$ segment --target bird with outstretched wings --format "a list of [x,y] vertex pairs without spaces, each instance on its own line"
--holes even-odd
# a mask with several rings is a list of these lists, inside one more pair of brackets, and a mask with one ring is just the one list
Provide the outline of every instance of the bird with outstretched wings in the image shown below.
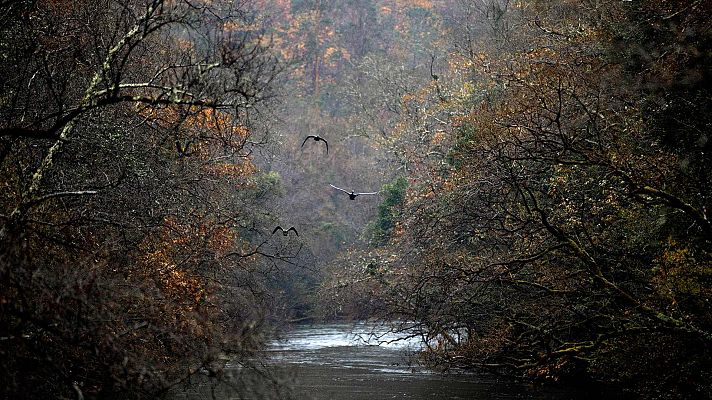
[[297,236],[299,236],[298,232],[297,231],[293,226],[289,228],[286,230],[284,229],[280,226],[276,226],[273,231],[272,234],[274,235],[276,232],[281,231],[282,231],[283,236],[288,236],[288,235],[290,231],[294,231]]
[[329,151],[329,149],[328,142],[323,138],[318,135],[308,135],[304,140],[301,147],[304,147],[305,143],[310,139],[312,139],[317,142],[322,141],[323,141],[326,147],[326,151],[328,155]]
[[356,197],[362,195],[375,195],[379,193],[380,192],[356,192],[352,190],[350,191],[340,188],[332,184],[330,184],[331,187],[345,193],[349,196],[350,200],[355,200]]

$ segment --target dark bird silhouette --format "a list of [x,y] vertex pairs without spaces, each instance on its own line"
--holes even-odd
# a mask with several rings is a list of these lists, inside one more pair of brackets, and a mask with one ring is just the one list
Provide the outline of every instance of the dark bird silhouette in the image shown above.
[[327,155],[329,151],[328,142],[323,138],[318,135],[308,135],[304,140],[301,147],[303,147],[306,142],[311,138],[316,142],[323,141],[326,146]]
[[356,197],[360,195],[374,195],[379,193],[377,192],[354,192],[352,189],[350,192],[348,191],[330,184],[331,187],[335,189],[339,190],[349,195],[350,200],[355,200]]
[[297,231],[293,226],[286,230],[284,230],[281,226],[277,226],[273,231],[272,234],[274,234],[278,231],[282,231],[283,236],[288,236],[288,233],[293,230],[298,237],[299,235]]

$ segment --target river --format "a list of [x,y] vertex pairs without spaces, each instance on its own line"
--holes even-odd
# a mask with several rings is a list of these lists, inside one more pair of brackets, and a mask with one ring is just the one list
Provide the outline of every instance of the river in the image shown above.
[[[420,400],[479,399],[483,400],[526,399],[609,399],[618,397],[609,392],[544,387],[478,374],[461,372],[437,373],[417,364],[415,355],[420,345],[416,339],[398,341],[397,337],[372,324],[357,323],[353,324],[323,324],[298,326],[285,334],[281,340],[276,340],[269,346],[265,367],[279,377],[280,385],[286,388],[276,397],[285,398],[322,400],[391,399]],[[183,399],[213,398],[202,390],[190,395],[185,393],[175,397]],[[216,396],[216,398],[263,398],[259,395],[243,395],[241,396]],[[238,369],[237,365],[228,365],[228,369]]]

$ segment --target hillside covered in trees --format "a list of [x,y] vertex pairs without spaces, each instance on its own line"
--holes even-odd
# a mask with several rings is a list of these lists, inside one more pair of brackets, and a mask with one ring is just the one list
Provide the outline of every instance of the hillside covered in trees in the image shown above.
[[[371,319],[390,322],[394,332],[417,332],[425,346],[419,360],[438,369],[462,368],[548,384],[606,385],[645,398],[712,398],[712,168],[712,58],[712,3],[704,1],[536,0],[197,0],[0,0],[0,361],[3,398],[155,398],[198,374],[223,379],[238,393],[281,398],[280,382],[259,365],[260,352],[279,329],[295,321]],[[351,198],[330,185],[350,191],[379,194]],[[230,373],[225,361],[255,373]]]

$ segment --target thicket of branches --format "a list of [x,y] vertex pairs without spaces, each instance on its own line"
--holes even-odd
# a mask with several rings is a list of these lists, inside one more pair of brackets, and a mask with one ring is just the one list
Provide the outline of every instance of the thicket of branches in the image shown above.
[[273,181],[258,174],[249,149],[264,135],[255,126],[256,111],[269,97],[279,66],[246,3],[238,1],[174,1],[150,0],[56,1],[10,0],[0,6],[0,357],[3,398],[104,398],[120,392],[124,397],[151,397],[199,372],[218,376],[226,357],[246,363],[264,339],[263,322],[270,297],[265,294],[266,271],[283,249],[261,242],[261,212],[275,192]]
[[[295,270],[281,280],[276,273],[284,266],[334,257],[376,213],[365,234],[371,243],[337,255],[319,296],[328,315],[376,316],[416,325],[427,343],[424,359],[437,365],[473,367],[541,380],[595,380],[620,384],[649,396],[710,397],[712,320],[709,298],[712,273],[711,173],[710,4],[703,1],[460,1],[389,0],[269,2],[125,0],[84,1],[0,0],[0,352],[1,384],[7,397],[151,397],[196,374],[220,375],[225,356],[246,364],[264,339],[266,311],[276,302],[299,318],[309,312],[309,301],[286,297],[311,295],[315,270]],[[279,66],[274,55],[296,62],[289,101],[280,111],[284,117],[279,158],[258,160],[276,173],[260,174],[252,152],[266,142],[261,108],[270,97]],[[379,205],[352,201],[328,189],[328,183],[371,190],[386,181]],[[296,238],[269,235],[278,218],[271,208],[281,208],[312,248],[304,251]],[[304,134],[318,134],[330,139],[330,154],[320,146],[301,147]],[[252,7],[270,12],[273,20],[254,18]],[[283,185],[291,193],[277,200]]]
[[628,2],[510,1],[462,1],[446,12],[451,30],[449,66],[420,91],[413,92],[401,103],[402,127],[389,141],[395,155],[401,155],[409,184],[404,201],[389,203],[388,244],[344,254],[322,293],[335,304],[357,315],[375,315],[406,321],[420,329],[428,345],[424,358],[437,365],[474,367],[541,380],[595,380],[618,384],[652,397],[710,398],[712,322],[710,295],[712,248],[710,149],[710,47],[712,38],[709,3],[700,1]]

